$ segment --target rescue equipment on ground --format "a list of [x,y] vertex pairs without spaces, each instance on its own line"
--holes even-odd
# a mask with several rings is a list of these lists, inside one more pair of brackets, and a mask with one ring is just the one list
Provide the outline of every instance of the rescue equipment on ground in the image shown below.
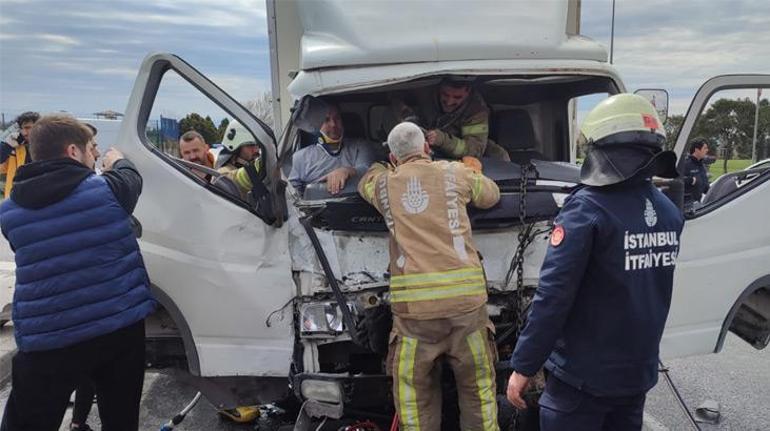
[[188,413],[196,406],[202,395],[202,392],[197,392],[191,402],[186,406],[176,415],[168,422],[161,427],[159,431],[171,431],[174,427],[182,422],[185,418]]

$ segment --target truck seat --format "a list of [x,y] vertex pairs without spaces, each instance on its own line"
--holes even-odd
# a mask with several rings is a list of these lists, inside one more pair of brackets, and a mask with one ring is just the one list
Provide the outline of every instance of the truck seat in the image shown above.
[[536,150],[536,142],[531,118],[528,112],[522,109],[510,109],[495,113],[494,122],[494,134],[496,143],[506,149],[510,156],[512,162],[522,165],[534,159],[539,160],[545,160],[544,155]]

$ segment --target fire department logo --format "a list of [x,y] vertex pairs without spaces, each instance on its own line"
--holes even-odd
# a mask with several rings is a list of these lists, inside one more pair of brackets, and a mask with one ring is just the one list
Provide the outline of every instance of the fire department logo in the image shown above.
[[411,214],[418,214],[423,212],[428,207],[429,201],[429,195],[421,187],[421,183],[417,177],[412,177],[408,180],[406,192],[402,194],[401,201],[405,211]]
[[657,219],[657,214],[654,208],[652,203],[649,199],[645,199],[644,219],[648,227],[654,227],[657,223],[658,217]]

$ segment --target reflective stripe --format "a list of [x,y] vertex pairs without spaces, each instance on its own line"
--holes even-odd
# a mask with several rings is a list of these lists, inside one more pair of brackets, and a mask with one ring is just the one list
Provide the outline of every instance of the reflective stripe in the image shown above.
[[375,182],[371,180],[365,184],[364,187],[364,194],[366,199],[368,200],[372,200],[374,196],[375,186]]
[[467,340],[474,362],[478,395],[480,401],[483,430],[488,431],[495,431],[499,430],[497,420],[497,407],[493,385],[492,371],[490,365],[489,354],[484,335],[482,331],[486,331],[486,328],[474,332],[467,337]]
[[462,127],[461,131],[463,136],[481,134],[488,133],[489,129],[488,128],[488,123],[479,123],[467,125]]
[[238,168],[235,173],[233,179],[237,186],[243,190],[247,191],[251,190],[252,186],[253,186],[248,174],[245,168]]
[[486,293],[486,287],[484,281],[458,285],[413,289],[399,290],[391,292],[391,303],[420,301],[445,299],[463,296],[476,295],[482,295]]
[[482,185],[482,179],[480,174],[478,173],[474,173],[473,175],[472,198],[473,201],[476,201],[481,193]]
[[391,289],[396,289],[400,288],[439,283],[450,284],[455,281],[464,281],[478,277],[483,277],[483,272],[481,268],[477,267],[467,267],[459,269],[437,272],[400,275],[392,276],[390,282]]
[[457,137],[453,137],[451,142],[452,146],[452,150],[448,151],[454,156],[459,157],[466,155],[467,151],[467,147],[465,141],[462,139]]
[[397,379],[398,377],[398,390],[399,414],[401,419],[402,429],[405,431],[420,431],[419,415],[414,384],[414,368],[417,345],[417,340],[409,337],[401,337],[401,343],[399,351]]

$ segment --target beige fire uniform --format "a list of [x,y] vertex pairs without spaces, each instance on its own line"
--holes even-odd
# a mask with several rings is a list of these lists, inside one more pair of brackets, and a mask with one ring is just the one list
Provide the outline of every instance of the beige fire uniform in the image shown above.
[[401,422],[401,430],[441,430],[440,363],[445,358],[451,366],[457,382],[461,417],[461,430],[498,430],[494,365],[496,356],[491,324],[486,313],[487,290],[483,270],[471,236],[471,227],[466,207],[469,202],[480,208],[489,208],[499,201],[499,190],[494,182],[458,162],[432,161],[422,154],[406,160],[392,171],[381,164],[373,165],[359,183],[359,193],[382,213],[390,232],[390,298],[394,319],[388,358],[388,371],[392,373],[394,397]]
[[489,138],[489,117],[490,111],[481,95],[473,90],[464,104],[455,111],[450,113],[443,113],[437,103],[432,111],[426,113],[430,128],[435,128],[438,132],[435,146],[443,155],[459,159],[466,155],[479,158],[483,156],[501,160],[510,161],[510,157],[504,149]]

